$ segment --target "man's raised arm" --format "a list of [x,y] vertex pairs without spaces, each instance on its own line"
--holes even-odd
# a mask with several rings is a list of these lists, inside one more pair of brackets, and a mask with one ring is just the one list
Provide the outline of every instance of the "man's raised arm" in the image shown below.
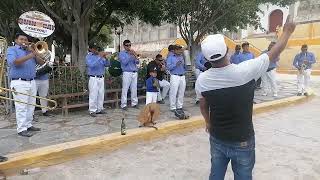
[[276,59],[285,48],[287,44],[288,40],[293,32],[294,32],[296,25],[292,20],[289,15],[287,18],[285,25],[284,23],[283,31],[282,35],[280,37],[277,42],[267,54],[268,54],[270,62],[271,61],[277,60]]

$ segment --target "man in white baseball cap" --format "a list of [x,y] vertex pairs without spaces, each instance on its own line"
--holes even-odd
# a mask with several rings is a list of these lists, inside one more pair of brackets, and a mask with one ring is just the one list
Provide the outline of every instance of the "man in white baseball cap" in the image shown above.
[[201,47],[202,52],[207,60],[211,61],[212,68],[200,74],[196,82],[196,90],[197,94],[200,98],[200,110],[206,122],[206,131],[210,134],[211,158],[211,171],[209,180],[223,180],[226,172],[229,161],[231,161],[232,169],[234,173],[235,180],[252,180],[252,172],[255,162],[255,141],[254,130],[252,120],[252,115],[255,81],[261,77],[267,70],[270,62],[277,58],[284,49],[290,36],[294,32],[295,26],[294,22],[289,21],[289,16],[283,28],[283,33],[276,44],[266,53],[254,59],[237,64],[231,64],[229,59],[226,55],[228,51],[223,35],[219,34],[211,35],[207,36],[202,42]]

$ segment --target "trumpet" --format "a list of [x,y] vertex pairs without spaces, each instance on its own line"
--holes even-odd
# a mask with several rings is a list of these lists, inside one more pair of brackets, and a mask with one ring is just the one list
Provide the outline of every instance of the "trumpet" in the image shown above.
[[[7,47],[7,43],[6,39],[0,36],[0,99],[2,99],[16,102],[24,104],[31,105],[37,107],[44,108],[50,110],[52,110],[56,108],[57,106],[57,102],[53,100],[37,96],[31,96],[31,95],[15,91],[15,90],[2,87],[2,82],[4,73],[5,59],[5,54]],[[11,93],[24,95],[40,99],[45,100],[54,104],[55,105],[51,107],[47,106],[43,106],[36,104],[32,104],[25,102],[17,100],[15,100],[12,98],[6,97],[7,92]],[[43,45],[42,43],[35,44],[38,51],[42,50],[42,47],[39,47]]]
[[31,51],[34,51],[36,55],[37,56],[41,58],[45,61],[49,61],[51,57],[51,54],[48,48],[48,44],[44,41],[39,41],[35,43],[31,42],[27,43],[28,44],[23,44],[25,48]]
[[300,67],[300,72],[302,75],[305,71],[307,67],[307,66],[304,62]]
[[107,52],[101,51],[100,50],[99,54],[101,57],[106,58],[107,58],[109,54]]
[[137,54],[134,50],[130,49],[129,54],[133,55],[133,56],[137,59],[141,58],[139,56],[139,54]]

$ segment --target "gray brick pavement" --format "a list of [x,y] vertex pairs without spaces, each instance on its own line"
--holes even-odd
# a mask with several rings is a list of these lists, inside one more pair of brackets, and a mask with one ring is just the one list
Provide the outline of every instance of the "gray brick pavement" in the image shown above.
[[[137,128],[139,124],[136,119],[139,112],[139,110],[130,108],[125,112],[119,109],[107,109],[108,114],[100,115],[95,118],[89,116],[86,110],[72,112],[68,117],[64,117],[57,113],[54,117],[44,117],[36,115],[38,122],[34,122],[34,126],[42,128],[42,131],[37,133],[32,137],[28,138],[17,136],[15,128],[16,128],[14,114],[10,117],[2,116],[0,118],[0,154],[5,154],[12,153],[35,148],[50,145],[86,138],[100,135],[108,133],[119,132],[120,128],[120,122],[123,116],[124,117],[128,128]],[[296,89],[295,81],[287,80],[281,80],[279,83],[279,93],[277,99],[283,98],[295,95]],[[199,107],[195,105],[193,97],[195,96],[194,92],[186,92],[184,107],[191,116],[200,115]],[[161,115],[159,121],[159,123],[174,119],[176,118],[169,110],[168,104],[170,103],[166,99],[166,104],[161,105]],[[262,92],[258,90],[255,95],[255,101],[259,103],[276,99],[269,96],[261,96]]]

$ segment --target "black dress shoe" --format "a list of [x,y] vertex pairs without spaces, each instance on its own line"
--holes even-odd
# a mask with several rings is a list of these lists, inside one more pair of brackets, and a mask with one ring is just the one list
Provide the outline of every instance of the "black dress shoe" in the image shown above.
[[133,107],[132,105],[132,108],[139,109],[139,106],[138,105],[134,105]]
[[180,112],[183,112],[185,110],[182,108],[177,108],[176,110]]
[[42,113],[43,116],[50,117],[50,114],[47,112]]
[[29,131],[25,130],[26,131],[19,132],[18,135],[25,137],[30,137],[34,135]]
[[26,130],[29,131],[41,131],[41,129],[39,128],[37,128],[33,126],[30,127]]
[[302,96],[302,93],[298,93],[297,96]]
[[0,156],[0,162],[4,162],[8,160],[8,158],[3,156]]
[[180,119],[180,120],[187,119],[185,114],[183,110],[181,109],[176,109],[174,113],[176,117]]
[[96,117],[96,113],[92,112],[91,112],[88,114],[92,117]]
[[163,100],[156,102],[159,104],[165,104],[165,101]]
[[126,107],[121,108],[122,110],[127,111],[129,109]]
[[98,114],[107,114],[107,112],[103,110],[102,111],[95,113]]

